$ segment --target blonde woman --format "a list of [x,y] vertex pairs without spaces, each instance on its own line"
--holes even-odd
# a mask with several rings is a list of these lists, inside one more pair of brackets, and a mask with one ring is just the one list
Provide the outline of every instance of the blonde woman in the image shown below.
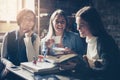
[[42,42],[45,42],[46,40],[48,48],[52,49],[51,48],[55,42],[54,36],[55,37],[59,37],[59,42],[56,42],[58,43],[54,46],[65,48],[65,52],[67,52],[71,53],[71,52],[80,54],[81,55],[85,53],[84,50],[85,52],[85,47],[83,42],[82,40],[77,33],[72,32],[67,30],[69,26],[68,27],[68,22],[67,17],[64,11],[60,9],[56,9],[58,10],[54,11],[50,18],[49,27],[49,29],[47,35],[46,34],[45,38],[42,39]]

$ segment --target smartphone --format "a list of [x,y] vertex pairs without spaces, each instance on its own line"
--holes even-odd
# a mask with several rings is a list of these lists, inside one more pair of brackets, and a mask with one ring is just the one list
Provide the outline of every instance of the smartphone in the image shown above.
[[11,68],[14,70],[20,70],[20,67],[18,66],[12,66]]

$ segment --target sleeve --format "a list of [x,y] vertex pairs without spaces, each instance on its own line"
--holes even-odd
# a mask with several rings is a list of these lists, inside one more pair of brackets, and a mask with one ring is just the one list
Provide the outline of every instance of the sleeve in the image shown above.
[[7,43],[8,33],[6,33],[3,38],[3,40],[1,50],[1,57],[3,58],[7,58]]
[[8,34],[7,32],[4,36],[2,45],[1,50],[1,61],[7,66],[5,67],[9,67],[13,66],[12,62],[7,59],[7,54],[8,56],[7,49],[7,42]]
[[35,57],[37,58],[39,54],[39,53],[40,39],[38,35],[37,36],[33,43],[32,44],[31,37],[25,37],[24,40],[26,48],[27,55],[28,61],[32,61],[34,56]]
[[96,68],[94,70],[98,71],[102,70],[100,71],[113,70],[114,68],[114,72],[118,65],[117,63],[117,59],[120,58],[118,54],[119,53],[115,51],[117,51],[116,46],[118,45],[115,45],[115,43],[113,39],[111,38],[106,38],[108,39],[103,40],[105,39],[101,40],[99,40],[97,45],[98,47],[97,48],[99,55],[99,59],[94,62]]

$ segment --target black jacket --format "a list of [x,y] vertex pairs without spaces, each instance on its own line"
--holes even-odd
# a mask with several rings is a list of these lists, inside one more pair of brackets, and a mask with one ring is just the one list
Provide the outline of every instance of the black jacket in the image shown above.
[[[24,36],[21,38],[19,38],[18,31],[12,31],[8,33],[7,44],[7,52],[8,52],[6,56],[7,59],[9,60],[15,65],[19,66],[20,64],[20,62],[25,62],[29,60],[27,60],[26,51],[26,47],[23,39],[24,39],[25,36]],[[36,34],[32,34],[32,44],[36,38]],[[19,59],[22,57],[23,58],[24,56],[24,60],[22,59],[23,60]],[[22,52],[22,56],[21,54]]]
[[[103,37],[99,37],[97,40],[97,49],[99,57],[102,61],[103,62],[95,61],[94,65],[95,63],[96,68],[99,68],[97,69],[93,69],[92,72],[93,70],[93,75],[97,74],[95,75],[99,76],[100,76],[100,75],[107,78],[108,80],[108,78],[112,80],[118,80],[114,78],[117,78],[120,70],[119,71],[120,65],[120,52],[118,47],[112,37],[108,35],[108,36]],[[112,79],[113,78],[115,79]]]
[[0,80],[2,80],[3,69],[4,71],[5,67],[5,66],[2,62],[0,58]]
[[[109,36],[99,37],[98,36],[97,43],[97,49],[100,61],[101,60],[103,61],[101,62],[96,60],[94,63],[95,64],[95,68],[94,69],[90,68],[88,63],[87,60],[83,59],[80,58],[80,62],[79,63],[76,67],[77,70],[76,70],[81,76],[82,74],[82,77],[88,78],[87,80],[92,77],[93,78],[101,78],[101,80],[119,80],[118,78],[120,75],[119,76],[120,72],[120,53],[119,49],[117,45],[111,36],[107,35]],[[96,80],[98,79],[94,79],[92,80]]]

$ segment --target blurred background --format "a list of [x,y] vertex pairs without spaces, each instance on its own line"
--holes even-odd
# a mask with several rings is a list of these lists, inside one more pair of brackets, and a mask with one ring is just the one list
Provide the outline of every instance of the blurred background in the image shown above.
[[59,9],[63,9],[66,13],[68,18],[69,24],[69,30],[76,32],[77,32],[75,22],[75,14],[78,10],[84,6],[89,5],[95,7],[97,9],[101,16],[106,29],[110,35],[112,35],[116,42],[119,46],[120,49],[120,4],[120,0],[0,0],[0,43],[2,44],[3,35],[7,32],[18,28],[18,25],[16,23],[16,16],[19,10],[23,8],[27,8],[33,10],[35,12],[37,19],[37,23],[36,27],[35,32],[38,33],[41,38],[43,38],[46,34],[48,29],[49,23],[49,19],[54,10]]

